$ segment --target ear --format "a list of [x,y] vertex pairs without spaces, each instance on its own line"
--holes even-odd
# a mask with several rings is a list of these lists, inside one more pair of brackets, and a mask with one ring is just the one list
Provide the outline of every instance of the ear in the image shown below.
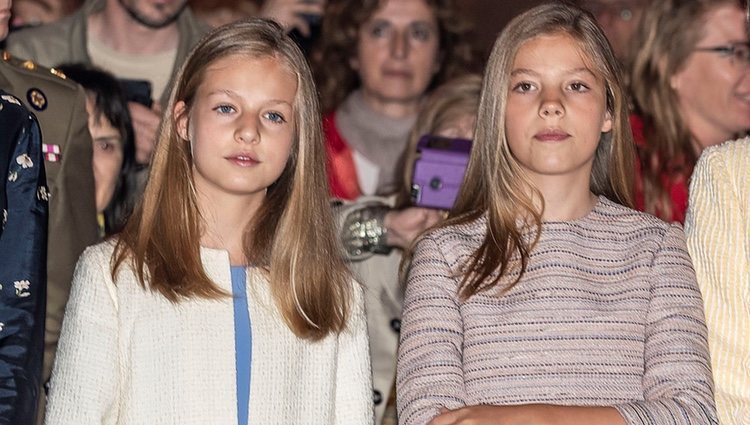
[[355,57],[349,59],[349,65],[351,69],[355,71],[359,71],[359,60]]
[[681,89],[683,85],[683,77],[682,79],[683,74],[682,72],[678,72],[671,76],[669,81],[670,85],[670,86],[673,90],[673,91],[678,93],[681,92]]
[[613,121],[612,114],[610,111],[606,111],[605,113],[603,122],[601,132],[604,133],[611,131],[613,127]]
[[173,112],[173,118],[175,122],[177,132],[180,138],[189,141],[188,122],[188,115],[186,105],[184,101],[178,101],[175,105]]

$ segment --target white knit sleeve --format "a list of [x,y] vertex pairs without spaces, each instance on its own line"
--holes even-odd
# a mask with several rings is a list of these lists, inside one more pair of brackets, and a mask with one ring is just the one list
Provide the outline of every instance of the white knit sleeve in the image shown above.
[[116,293],[109,272],[111,246],[105,243],[88,248],[81,256],[74,274],[70,296],[65,313],[52,376],[45,423],[49,425],[66,424],[77,425],[114,423],[117,417],[119,380],[117,346],[118,337]]
[[367,425],[373,423],[372,379],[370,364],[370,355],[365,315],[363,291],[359,284],[355,282],[352,292],[352,298],[350,318],[346,328],[339,336],[339,342],[337,363],[335,397],[335,424],[362,424]]

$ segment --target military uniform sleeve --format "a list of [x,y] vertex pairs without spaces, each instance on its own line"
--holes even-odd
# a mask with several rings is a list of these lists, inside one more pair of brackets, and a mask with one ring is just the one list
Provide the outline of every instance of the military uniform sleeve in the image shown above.
[[84,104],[85,94],[79,89],[71,105],[73,109],[69,122],[61,128],[55,128],[47,134],[45,143],[52,144],[58,136],[62,152],[55,174],[49,179],[51,192],[49,230],[50,234],[48,256],[48,291],[45,345],[44,377],[45,381],[49,378],[66,303],[68,299],[73,271],[78,258],[85,248],[98,240],[96,218],[95,196],[92,163],[92,144],[87,125],[87,117]]

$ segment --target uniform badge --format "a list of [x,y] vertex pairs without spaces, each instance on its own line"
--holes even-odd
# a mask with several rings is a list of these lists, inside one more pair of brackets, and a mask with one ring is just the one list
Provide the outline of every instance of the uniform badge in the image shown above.
[[33,61],[29,60],[22,62],[21,66],[25,69],[32,71],[36,69],[36,65]]
[[34,109],[38,111],[44,111],[47,107],[47,99],[43,92],[36,88],[32,88],[27,91],[26,96],[29,103]]
[[42,151],[44,155],[44,160],[51,162],[56,162],[60,161],[61,157],[61,150],[59,145],[43,143],[42,146]]

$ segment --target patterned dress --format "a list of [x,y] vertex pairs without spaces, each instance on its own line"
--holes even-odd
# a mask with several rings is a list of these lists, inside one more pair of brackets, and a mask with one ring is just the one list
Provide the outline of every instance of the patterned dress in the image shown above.
[[46,293],[46,264],[48,200],[40,130],[35,117],[14,97],[0,90],[0,177],[0,206],[2,210],[2,225],[0,229],[0,423],[19,425],[34,423],[41,381]]

